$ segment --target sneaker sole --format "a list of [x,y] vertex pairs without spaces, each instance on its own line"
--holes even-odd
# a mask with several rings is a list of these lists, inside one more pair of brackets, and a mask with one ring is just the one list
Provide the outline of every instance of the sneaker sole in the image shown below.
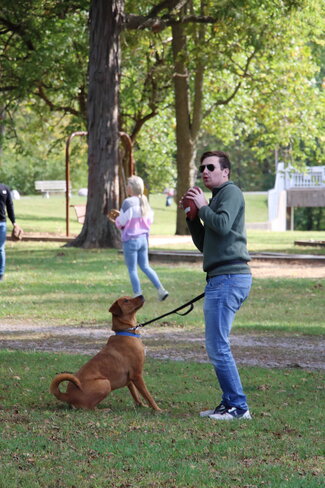
[[223,414],[217,414],[209,415],[209,419],[210,418],[214,420],[221,420],[225,421],[240,420],[252,420],[251,414],[246,412],[243,416],[241,416],[235,417],[227,413]]
[[164,301],[166,299],[168,299],[166,298],[170,295],[166,294],[164,297],[160,298],[159,297],[159,301]]
[[206,410],[208,411],[203,411],[199,413],[200,417],[208,417],[213,414],[214,414],[214,410]]

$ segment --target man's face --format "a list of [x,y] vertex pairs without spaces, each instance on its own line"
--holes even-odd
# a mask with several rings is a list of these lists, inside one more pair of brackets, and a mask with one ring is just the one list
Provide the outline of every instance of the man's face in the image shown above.
[[[216,156],[211,156],[204,159],[201,164],[202,169],[204,166],[204,171],[201,171],[202,178],[205,186],[211,190],[222,185],[224,183],[229,179],[229,168],[221,169],[220,167],[219,158]],[[213,165],[213,171],[210,171],[212,168]],[[209,166],[210,170],[206,167]]]

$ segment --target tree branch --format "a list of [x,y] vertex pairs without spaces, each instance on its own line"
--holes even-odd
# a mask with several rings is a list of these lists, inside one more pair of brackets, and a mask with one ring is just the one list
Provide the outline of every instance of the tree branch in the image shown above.
[[16,90],[20,87],[17,85],[6,85],[8,86],[3,86],[1,87],[0,85],[0,92],[6,92],[14,90]]
[[184,7],[188,2],[189,4],[189,0],[164,0],[159,4],[153,7],[147,16],[147,18],[154,18],[164,9],[168,9],[169,11],[173,9],[175,9],[179,10]]
[[248,76],[248,72],[249,66],[252,60],[256,54],[256,48],[247,59],[246,62],[244,70],[243,68],[243,72],[240,76],[243,78],[238,82],[233,91],[227,98],[220,100],[216,101],[204,114],[204,118],[210,115],[214,108],[218,106],[225,105],[229,104],[231,100],[235,97],[239,90],[242,84],[242,79],[246,78]]
[[157,115],[157,111],[155,110],[152,111],[152,112],[146,115],[141,118],[136,120],[134,127],[132,131],[131,136],[132,141],[136,141],[135,140],[143,125],[149,120]]
[[[7,19],[0,17],[0,23],[1,23],[7,28],[7,32],[10,31],[19,35],[27,47],[29,51],[34,51],[34,46],[33,44],[26,34],[26,32],[21,25],[12,23]],[[5,31],[1,31],[2,34]]]
[[179,24],[197,23],[200,24],[213,24],[217,22],[217,18],[210,16],[197,16],[193,15],[183,16],[181,20],[170,15],[166,15],[162,18],[156,17],[141,16],[130,14],[125,16],[124,25],[124,29],[133,30],[142,30],[147,28],[151,29],[155,32],[159,32],[167,27]]
[[73,115],[80,117],[80,111],[78,111],[68,106],[61,106],[53,104],[53,102],[49,99],[45,93],[42,85],[39,85],[36,92],[36,95],[43,100],[50,109],[52,111],[59,111],[72,114]]

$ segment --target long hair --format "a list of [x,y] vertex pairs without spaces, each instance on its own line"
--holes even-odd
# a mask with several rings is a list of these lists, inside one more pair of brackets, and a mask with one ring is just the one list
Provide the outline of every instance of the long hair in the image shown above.
[[141,214],[143,217],[148,215],[150,208],[147,198],[144,194],[144,183],[141,177],[135,176],[130,176],[127,181],[130,188],[132,192],[132,196],[136,196],[139,197]]

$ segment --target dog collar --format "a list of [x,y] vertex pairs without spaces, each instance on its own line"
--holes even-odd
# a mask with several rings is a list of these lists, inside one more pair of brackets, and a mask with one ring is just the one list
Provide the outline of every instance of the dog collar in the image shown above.
[[140,334],[137,334],[133,332],[125,331],[116,331],[115,334],[118,335],[128,336],[135,337],[140,337]]

